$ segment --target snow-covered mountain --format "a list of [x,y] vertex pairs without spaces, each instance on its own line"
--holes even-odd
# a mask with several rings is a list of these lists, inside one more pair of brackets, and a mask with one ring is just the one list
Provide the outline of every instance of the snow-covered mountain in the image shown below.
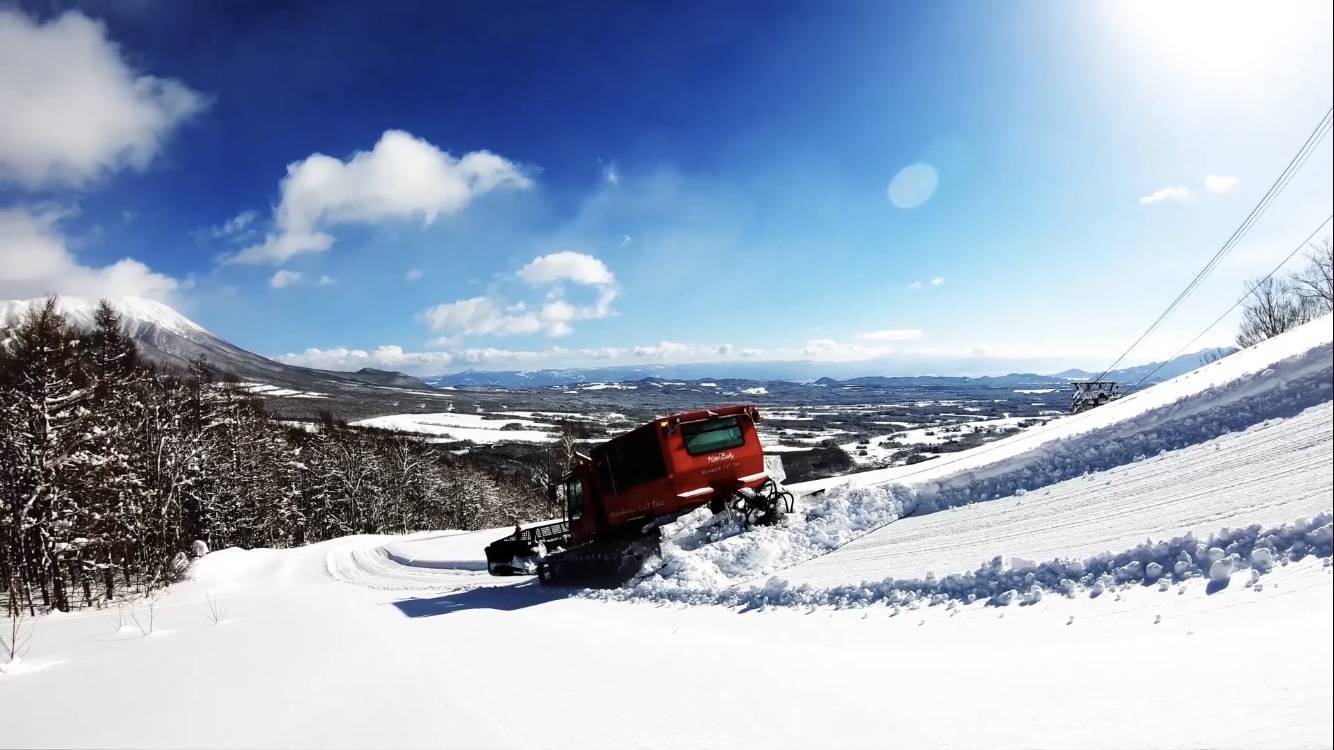
[[[355,373],[327,371],[284,364],[243,349],[215,335],[166,304],[141,298],[123,297],[107,300],[122,317],[122,328],[136,343],[142,357],[160,367],[182,369],[199,356],[205,357],[211,369],[219,374],[229,373],[245,380],[308,390],[341,385],[364,384],[395,387],[424,388],[422,381],[400,373],[367,368]],[[78,329],[92,329],[98,300],[61,295],[57,300],[57,310]],[[42,299],[0,301],[0,329],[15,326],[33,305],[43,303]]]

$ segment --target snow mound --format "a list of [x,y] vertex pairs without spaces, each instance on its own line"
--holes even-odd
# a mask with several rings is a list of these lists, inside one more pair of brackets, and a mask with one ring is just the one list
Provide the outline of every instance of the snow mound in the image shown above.
[[[985,597],[998,603],[1039,601],[1042,589],[1069,591],[1083,585],[1097,592],[1130,580],[1189,577],[1213,570],[1214,586],[1224,586],[1234,570],[1252,566],[1230,547],[1254,547],[1224,529],[1212,557],[1176,554],[1195,543],[1193,536],[1175,537],[1165,544],[1182,548],[1168,557],[1137,547],[1117,570],[1109,573],[1102,556],[1074,562],[1065,559],[1006,568],[999,557],[973,573],[952,577],[947,585],[929,577],[921,582],[841,585],[822,590],[773,578],[756,590],[755,579],[828,553],[905,516],[933,512],[1016,495],[1194,446],[1268,422],[1285,424],[1308,409],[1330,402],[1334,369],[1328,317],[1191,373],[1066,422],[1065,426],[1035,441],[1024,435],[975,450],[950,471],[936,469],[909,482],[870,484],[849,482],[803,498],[798,509],[774,526],[744,530],[731,514],[712,516],[704,508],[663,527],[661,550],[624,589],[601,596],[713,603],[839,603],[854,589],[873,599],[928,595]],[[1293,534],[1316,536],[1290,545],[1268,544],[1252,569],[1272,567],[1271,554],[1309,548],[1328,557],[1328,514],[1293,527],[1269,530],[1265,535],[1282,541]]]
[[1257,524],[1241,529],[1223,529],[1202,541],[1191,533],[1163,541],[1150,541],[1118,553],[1106,552],[1081,559],[1056,559],[1037,564],[1008,565],[998,556],[965,573],[900,580],[891,578],[823,589],[803,584],[795,586],[780,577],[770,577],[765,583],[719,586],[720,579],[697,565],[686,571],[677,568],[675,577],[649,576],[628,588],[594,594],[609,599],[643,599],[693,604],[718,604],[743,607],[786,606],[860,607],[875,604],[902,606],[936,605],[951,601],[983,601],[994,606],[1037,604],[1047,592],[1076,597],[1081,591],[1092,597],[1125,586],[1207,579],[1213,589],[1224,587],[1236,571],[1251,570],[1251,586],[1276,565],[1301,560],[1309,555],[1329,559],[1334,551],[1334,516],[1329,513],[1267,529]]
[[661,528],[660,554],[646,561],[640,576],[631,583],[631,590],[652,594],[665,591],[719,590],[756,576],[766,574],[828,552],[877,527],[911,512],[916,506],[915,492],[906,488],[877,486],[866,488],[846,488],[820,496],[772,526],[744,529],[739,516],[726,512],[714,516],[708,508],[698,509]]

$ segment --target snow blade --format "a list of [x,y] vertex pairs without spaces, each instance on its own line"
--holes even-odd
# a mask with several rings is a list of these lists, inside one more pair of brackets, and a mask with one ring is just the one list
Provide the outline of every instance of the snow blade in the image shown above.
[[488,572],[495,576],[526,575],[534,573],[538,562],[551,551],[566,546],[569,542],[569,526],[565,521],[553,521],[518,529],[518,534],[512,534],[497,540],[485,548]]

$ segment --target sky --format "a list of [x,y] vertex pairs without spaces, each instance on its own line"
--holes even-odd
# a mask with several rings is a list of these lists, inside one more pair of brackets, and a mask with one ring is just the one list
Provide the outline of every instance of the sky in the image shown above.
[[[864,363],[865,374],[982,374],[1109,365],[1181,290],[1269,188],[1334,100],[1331,4],[946,2],[512,3],[196,2],[0,3],[0,273],[0,300],[59,294],[160,299],[236,345],[292,363],[335,369],[381,367],[415,373],[674,362],[838,361]],[[1331,215],[1334,155],[1326,138],[1266,214],[1185,305],[1126,360],[1133,364],[1173,354]],[[1229,318],[1198,345],[1228,344],[1236,325]]]

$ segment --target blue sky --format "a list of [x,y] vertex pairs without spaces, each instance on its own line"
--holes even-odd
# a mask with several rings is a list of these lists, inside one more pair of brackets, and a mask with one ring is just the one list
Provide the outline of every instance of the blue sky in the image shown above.
[[[334,368],[381,366],[413,372],[723,360],[867,360],[881,372],[984,372],[1103,365],[1134,339],[1242,220],[1332,102],[1330,4],[923,3],[477,4],[409,3],[142,3],[21,4],[0,9],[0,104],[24,114],[0,129],[0,297],[125,294],[161,298],[235,344],[289,361]],[[1263,274],[1331,212],[1331,149],[1327,140],[1245,241],[1132,362],[1172,353],[1239,296],[1243,279]],[[1227,341],[1229,324],[1205,343]]]

